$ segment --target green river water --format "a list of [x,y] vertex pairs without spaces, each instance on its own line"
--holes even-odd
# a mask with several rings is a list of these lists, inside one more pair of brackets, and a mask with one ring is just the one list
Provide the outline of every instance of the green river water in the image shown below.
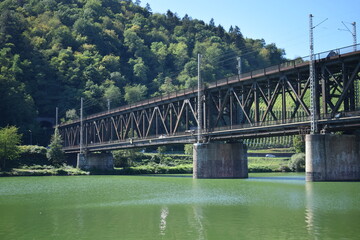
[[360,182],[332,182],[306,183],[303,174],[250,174],[249,179],[193,179],[189,176],[91,176],[57,177],[18,177],[0,178],[0,240],[15,239],[115,239],[175,239],[179,240],[206,239],[360,239]]

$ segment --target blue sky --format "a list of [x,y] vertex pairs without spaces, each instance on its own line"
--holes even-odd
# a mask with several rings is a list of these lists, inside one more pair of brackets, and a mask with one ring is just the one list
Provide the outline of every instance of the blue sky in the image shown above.
[[231,25],[239,27],[244,37],[259,39],[264,39],[268,45],[270,43],[275,43],[277,47],[285,49],[286,53],[286,57],[291,59],[296,57],[309,55],[309,13],[313,15],[314,26],[328,18],[328,20],[318,26],[314,30],[314,49],[315,53],[348,46],[353,44],[353,39],[351,33],[347,31],[341,31],[337,29],[346,29],[342,22],[343,20],[352,32],[352,22],[357,22],[358,43],[360,43],[359,31],[360,33],[360,0],[299,0],[295,1],[289,0],[193,0],[142,0],[141,6],[145,6],[148,2],[154,13],[165,13],[169,8],[172,12],[176,12],[181,19],[186,14],[195,19],[199,19],[209,23],[210,19],[214,18],[216,25],[222,25],[227,31]]

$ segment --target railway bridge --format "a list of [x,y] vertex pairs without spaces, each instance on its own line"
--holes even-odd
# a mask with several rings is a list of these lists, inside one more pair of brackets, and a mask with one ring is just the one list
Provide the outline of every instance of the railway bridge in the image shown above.
[[[107,151],[125,148],[135,148],[158,145],[194,143],[194,177],[202,178],[223,177],[247,177],[247,150],[242,140],[252,138],[301,134],[306,135],[307,161],[307,181],[336,180],[360,180],[360,140],[356,133],[360,125],[360,51],[353,51],[353,46],[316,54],[314,65],[315,73],[313,105],[314,115],[319,132],[310,133],[311,110],[310,105],[310,78],[309,67],[310,61],[306,58],[300,58],[278,65],[211,82],[204,82],[198,95],[198,89],[186,89],[85,117],[75,121],[59,125],[59,129],[64,141],[64,152],[69,153],[78,153],[78,165],[87,165],[92,158],[92,152]],[[109,156],[105,154],[99,161],[106,162]],[[343,135],[331,133],[342,131]]]

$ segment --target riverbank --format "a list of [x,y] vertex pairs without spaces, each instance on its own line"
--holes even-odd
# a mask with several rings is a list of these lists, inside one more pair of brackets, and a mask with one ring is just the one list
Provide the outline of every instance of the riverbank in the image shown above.
[[[7,171],[0,172],[0,176],[56,176],[91,175],[89,174],[100,175],[104,174],[113,175],[131,175],[154,174],[192,174],[193,168],[192,159],[191,155],[179,154],[166,154],[160,155],[157,153],[146,153],[140,155],[133,159],[126,161],[131,163],[130,166],[124,167],[117,167],[119,160],[114,159],[114,163],[115,167],[113,171],[109,171],[105,172],[101,171],[95,171],[87,172],[68,165],[64,165],[60,167],[56,167],[48,165],[38,165],[26,166],[26,165]],[[249,173],[266,172],[289,172],[289,157],[284,157],[284,154],[292,155],[291,149],[281,148],[279,149],[271,149],[249,150],[248,165]],[[270,155],[272,157],[266,157],[266,155]]]
[[[66,165],[57,168],[55,167],[46,165],[24,166],[20,168],[15,168],[9,171],[0,172],[0,176],[62,176],[85,175],[96,174],[123,175],[131,175],[154,174],[191,174],[193,170],[193,164],[181,164],[174,166],[169,166],[161,164],[150,164],[148,165],[144,165],[122,168],[114,168],[114,171],[103,172],[97,171],[88,172]],[[291,170],[288,168],[289,158],[282,158],[248,157],[248,168],[250,173],[263,172],[287,172]]]
[[18,168],[14,168],[8,171],[4,171],[0,172],[0,177],[17,176],[64,176],[85,175],[89,175],[90,173],[91,172],[84,171],[77,168],[71,167],[73,166],[64,165],[60,167],[56,167],[47,165],[35,165],[31,166],[23,166]]

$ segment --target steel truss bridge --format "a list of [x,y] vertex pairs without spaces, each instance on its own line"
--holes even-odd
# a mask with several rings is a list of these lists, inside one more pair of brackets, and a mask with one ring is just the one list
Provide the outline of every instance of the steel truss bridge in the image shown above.
[[[299,58],[282,64],[250,72],[209,83],[205,83],[202,90],[203,94],[201,99],[202,115],[198,116],[198,107],[197,89],[186,89],[121,107],[108,111],[88,116],[83,119],[83,144],[86,151],[98,151],[147,146],[196,142],[199,117],[202,117],[202,141],[231,140],[284,135],[304,134],[310,132],[310,94],[309,61],[305,58]],[[360,51],[354,51],[353,46],[322,53],[316,55],[315,66],[315,115],[319,130],[325,132],[351,130],[357,129],[360,125],[360,103],[359,99],[360,79]],[[80,119],[70,123],[60,124],[59,129],[63,139],[65,153],[80,152]]]

